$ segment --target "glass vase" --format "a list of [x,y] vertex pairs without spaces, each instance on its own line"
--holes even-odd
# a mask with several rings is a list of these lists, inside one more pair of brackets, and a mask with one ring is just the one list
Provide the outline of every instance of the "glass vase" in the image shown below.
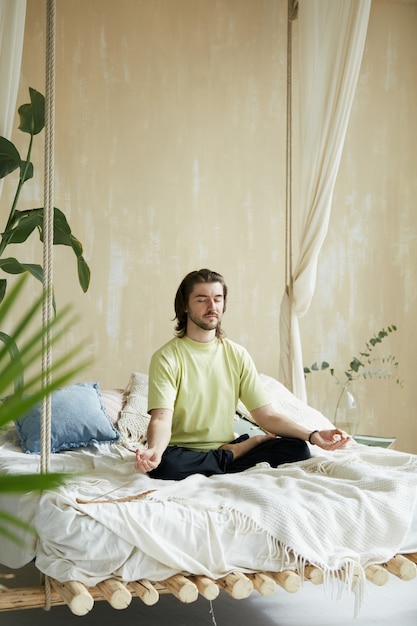
[[350,389],[348,384],[337,385],[337,389],[333,421],[336,427],[348,433],[349,435],[354,436],[357,434],[361,417],[359,404],[357,399]]

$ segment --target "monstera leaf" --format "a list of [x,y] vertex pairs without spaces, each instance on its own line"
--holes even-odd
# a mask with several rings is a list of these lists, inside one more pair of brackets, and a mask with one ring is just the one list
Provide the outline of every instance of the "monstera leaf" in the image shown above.
[[[16,274],[27,272],[42,282],[43,270],[42,266],[22,261],[11,257],[3,259],[4,252],[9,244],[23,244],[33,232],[37,230],[41,242],[43,242],[43,228],[44,208],[34,208],[21,211],[17,210],[17,205],[23,185],[34,176],[34,168],[31,158],[33,138],[42,131],[45,125],[45,101],[44,96],[33,88],[29,88],[30,102],[22,105],[18,109],[20,120],[19,129],[30,136],[26,159],[22,159],[17,149],[12,142],[4,137],[0,137],[0,180],[18,170],[19,174],[17,188],[6,225],[2,232],[0,240],[0,269],[7,274]],[[90,269],[83,255],[83,247],[80,241],[72,234],[71,229],[65,216],[58,208],[54,208],[53,225],[53,245],[63,245],[71,247],[76,257],[79,283],[84,293],[88,290],[90,279]],[[0,278],[0,302],[4,298],[7,288],[7,278]]]

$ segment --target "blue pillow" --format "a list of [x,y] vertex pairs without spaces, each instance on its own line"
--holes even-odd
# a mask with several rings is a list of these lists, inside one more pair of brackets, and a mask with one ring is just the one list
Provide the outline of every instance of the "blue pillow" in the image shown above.
[[[100,398],[100,388],[98,383],[89,382],[76,384],[57,390],[51,394],[51,452],[57,452],[89,446],[98,443],[107,443],[116,442],[120,437],[118,431],[114,428],[106,414]],[[39,404],[23,417],[16,420],[16,425],[23,451],[29,453],[40,454],[41,442],[41,431],[40,427],[41,411],[41,405]]]

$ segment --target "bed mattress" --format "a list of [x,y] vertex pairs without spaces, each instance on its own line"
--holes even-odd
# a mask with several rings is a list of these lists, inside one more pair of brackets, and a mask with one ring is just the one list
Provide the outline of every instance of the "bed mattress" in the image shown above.
[[[0,497],[0,509],[34,525],[35,534],[21,532],[18,545],[2,538],[0,545],[0,563],[11,568],[20,568],[34,559],[39,570],[61,581],[78,580],[90,586],[113,576],[127,582],[143,578],[159,581],[179,572],[207,575],[217,579],[232,571],[276,571],[295,563],[301,558],[317,561],[316,537],[323,533],[323,527],[315,534],[314,525],[328,518],[329,512],[316,502],[314,491],[320,491],[320,502],[339,499],[330,493],[325,474],[301,463],[276,469],[257,467],[237,475],[207,478],[197,476],[180,482],[155,480],[134,471],[134,454],[119,444],[102,444],[51,455],[50,471],[66,471],[70,474],[65,485],[54,492]],[[337,475],[337,454],[325,455],[320,466],[330,468],[333,483],[343,479],[343,489],[355,490],[357,514],[340,540],[348,544],[342,558],[359,559],[358,550],[365,552],[363,566],[390,558],[393,552],[417,552],[417,496],[416,461],[414,457],[380,449],[369,452],[365,446],[356,446],[351,457],[368,465],[377,463],[375,482],[388,503],[391,498],[389,491],[401,483],[403,491],[396,495],[398,503],[388,512],[385,500],[373,500],[369,507],[356,495],[358,481],[353,474],[347,479]],[[15,429],[11,428],[0,434],[0,473],[31,473],[39,470],[39,456],[22,453]],[[374,518],[395,516],[392,528],[379,522],[372,534],[382,533],[368,552],[367,540]],[[303,482],[307,484],[309,508],[294,495]],[[301,547],[298,551],[291,544],[294,523],[298,527]],[[340,496],[339,511],[333,516],[343,515],[343,498],[353,498],[345,492]],[[389,486],[383,477],[385,463],[393,477]],[[342,564],[333,557],[322,566],[338,568]],[[342,458],[344,467],[356,465],[346,457],[348,450]],[[279,497],[270,501],[267,497],[271,491]],[[283,527],[282,541],[277,519]],[[336,542],[335,537],[329,535],[329,543]],[[287,505],[280,502],[288,496]],[[252,509],[246,510],[248,500]]]

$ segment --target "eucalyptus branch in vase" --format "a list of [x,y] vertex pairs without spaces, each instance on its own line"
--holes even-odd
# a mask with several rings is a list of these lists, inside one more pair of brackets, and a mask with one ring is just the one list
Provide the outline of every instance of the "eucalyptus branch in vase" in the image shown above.
[[[383,328],[366,342],[363,350],[359,352],[359,356],[353,357],[344,373],[344,377],[338,376],[327,361],[315,362],[309,367],[304,367],[304,376],[319,371],[328,371],[340,387],[337,395],[333,420],[335,424],[354,435],[359,424],[359,409],[357,401],[349,388],[352,382],[359,379],[394,379],[396,384],[403,388],[403,382],[397,375],[399,363],[395,355],[375,355],[374,350],[392,333],[397,331],[397,326],[393,325]],[[350,410],[351,417],[346,416]],[[342,403],[346,404],[342,410]],[[339,415],[343,411],[343,416]]]

